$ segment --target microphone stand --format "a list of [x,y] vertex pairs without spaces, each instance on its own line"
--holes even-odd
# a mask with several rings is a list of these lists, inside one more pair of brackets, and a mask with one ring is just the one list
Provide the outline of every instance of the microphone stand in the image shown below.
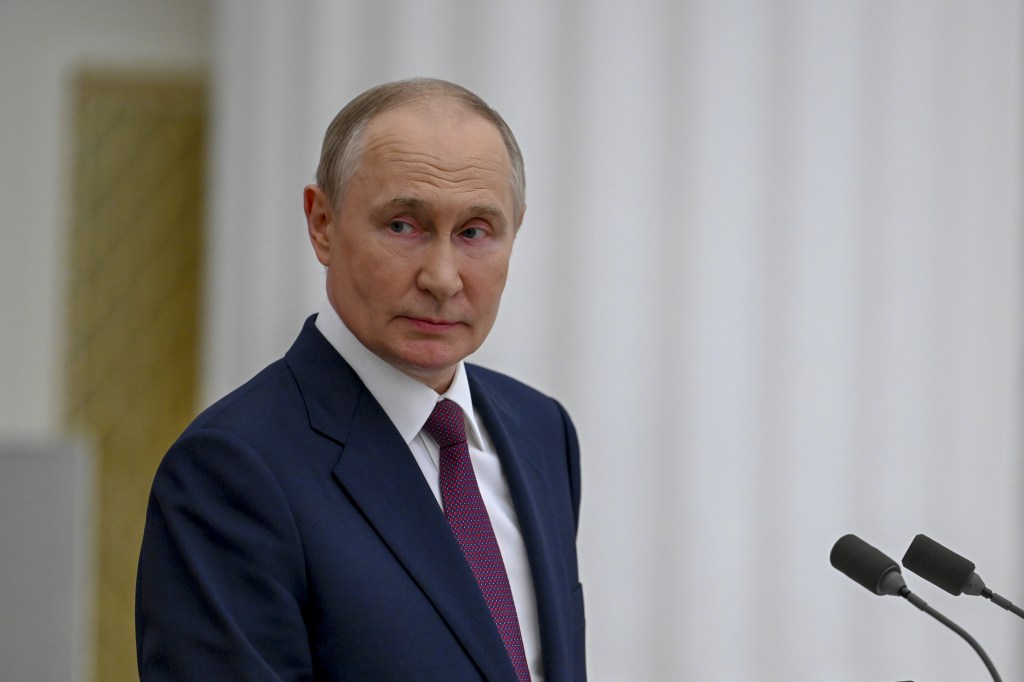
[[994,682],[1002,682],[1000,677],[988,655],[974,638],[962,628],[931,607],[922,599],[910,591],[907,587],[903,586],[897,593],[919,609],[930,615],[960,636],[970,645],[981,658],[989,672]]
[[980,593],[984,598],[989,599],[993,603],[1009,611],[1022,618],[1024,618],[1024,610],[1014,604],[1005,598],[991,591],[991,589],[985,588]]

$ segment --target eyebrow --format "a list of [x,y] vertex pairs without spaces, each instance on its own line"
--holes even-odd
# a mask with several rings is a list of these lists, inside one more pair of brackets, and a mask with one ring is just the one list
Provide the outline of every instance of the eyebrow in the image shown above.
[[[376,218],[383,219],[393,212],[403,210],[424,212],[429,209],[430,204],[422,199],[412,196],[401,196],[390,199],[371,211]],[[470,205],[462,214],[467,217],[485,217],[497,222],[502,229],[508,225],[505,215],[496,204],[489,202]]]
[[423,211],[427,206],[427,202],[415,197],[397,197],[387,201],[374,209],[373,213],[382,217],[386,214],[399,210]]

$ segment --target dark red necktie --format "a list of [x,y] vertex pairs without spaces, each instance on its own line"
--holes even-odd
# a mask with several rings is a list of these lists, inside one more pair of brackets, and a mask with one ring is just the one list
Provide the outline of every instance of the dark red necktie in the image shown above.
[[530,676],[515,606],[503,560],[485,507],[480,494],[469,453],[462,409],[454,402],[445,398],[436,405],[424,428],[440,446],[440,487],[444,512],[482,593],[520,682],[529,682]]

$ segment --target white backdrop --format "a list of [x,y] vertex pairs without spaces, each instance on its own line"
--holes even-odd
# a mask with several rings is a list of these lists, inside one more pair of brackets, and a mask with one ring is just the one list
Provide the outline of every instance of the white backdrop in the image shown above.
[[[527,159],[528,205],[498,326],[475,360],[515,374],[560,398],[575,417],[584,449],[584,514],[580,540],[588,613],[589,668],[593,680],[985,680],[984,668],[964,642],[900,599],[874,597],[829,567],[828,550],[841,534],[855,532],[899,560],[915,533],[924,532],[973,559],[991,588],[1024,603],[1024,105],[1024,6],[1002,0],[561,2],[221,0],[214,21],[215,106],[206,396],[216,398],[284,351],[322,295],[323,278],[305,237],[300,188],[311,179],[325,125],[349,98],[376,82],[415,75],[448,77],[472,88],[503,113],[517,134]],[[976,597],[954,599],[911,575],[910,587],[976,635],[1007,680],[1024,678],[1024,622]]]

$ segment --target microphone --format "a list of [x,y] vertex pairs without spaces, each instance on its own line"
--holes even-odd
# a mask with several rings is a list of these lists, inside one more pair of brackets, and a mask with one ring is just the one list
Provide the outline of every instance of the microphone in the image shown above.
[[906,586],[898,564],[879,550],[852,534],[847,534],[838,540],[833,547],[830,556],[831,565],[856,582],[877,595],[901,596],[901,590],[905,590]]
[[852,534],[847,534],[840,538],[833,547],[830,556],[831,565],[876,595],[902,596],[912,604],[952,630],[967,642],[981,658],[995,682],[1001,682],[1001,678],[988,656],[977,641],[968,633],[911,592],[907,587],[898,564],[879,550]]
[[1024,619],[1024,610],[986,587],[982,579],[975,571],[975,564],[962,556],[922,534],[918,534],[913,540],[902,561],[904,567],[953,595],[967,594],[974,596],[980,595]]

